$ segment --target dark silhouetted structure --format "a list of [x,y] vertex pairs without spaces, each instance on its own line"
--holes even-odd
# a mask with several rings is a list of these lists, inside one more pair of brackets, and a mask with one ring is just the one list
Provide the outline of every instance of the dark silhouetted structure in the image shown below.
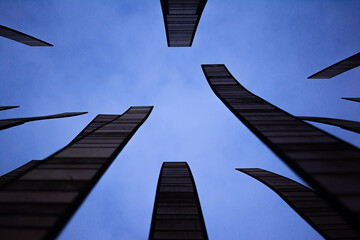
[[250,92],[237,82],[224,65],[202,65],[203,70],[208,81],[213,91],[221,100],[235,115],[240,120],[265,144],[281,159],[316,190],[327,200],[332,202],[347,219],[353,224],[360,228],[360,213],[359,209],[360,195],[360,150],[352,145],[325,132],[297,118],[282,110]]
[[353,132],[360,133],[360,122],[347,120],[338,119],[321,117],[305,117],[301,116],[297,118],[299,118],[303,120],[310,121],[327,124],[335,126],[337,126],[346,130],[352,131]]
[[164,20],[166,32],[168,47],[190,47],[193,41],[199,21],[207,0],[161,0],[161,4]]
[[186,162],[164,162],[162,166],[158,182],[156,195],[152,219],[149,239],[208,239],[200,204],[194,180],[190,168]]
[[85,114],[88,112],[70,112],[68,113],[63,113],[59,114],[51,115],[36,117],[20,118],[4,119],[0,120],[0,130],[1,130],[16,126],[23,124],[27,122],[33,121],[50,119],[61,118],[70,117]]
[[360,98],[341,98],[343,99],[357,102],[360,102]]
[[13,29],[0,25],[0,36],[2,36],[15,41],[20,42],[27,45],[32,46],[54,46],[50,44],[34,37],[28,35]]
[[352,69],[360,65],[360,53],[358,53],[354,55],[337,63],[318,72],[307,78],[309,79],[329,79],[342,73]]
[[20,107],[18,106],[0,106],[0,111],[11,109]]
[[0,177],[0,187],[5,184],[15,179],[21,175],[25,172],[29,170],[33,167],[37,165],[40,161],[41,160],[32,160],[26,164],[4,175]]
[[98,115],[70,144],[42,161],[30,162],[9,175],[3,176],[5,184],[0,187],[0,235],[2,239],[54,239],[77,209],[129,140],[150,114],[152,107],[132,107],[121,115]]
[[314,191],[292,180],[277,174],[257,168],[244,169],[238,168],[236,169],[245,173],[263,183],[276,193],[308,223],[326,239],[360,239],[359,233],[355,230],[346,221],[334,208],[325,201]]

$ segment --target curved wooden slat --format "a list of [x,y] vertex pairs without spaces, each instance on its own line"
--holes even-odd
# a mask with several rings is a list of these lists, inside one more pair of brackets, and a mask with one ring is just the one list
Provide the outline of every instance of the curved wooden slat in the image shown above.
[[71,142],[67,146],[38,163],[34,167],[26,169],[0,187],[0,234],[0,239],[29,239],[33,240],[44,239],[55,239],[60,232],[123,148],[147,118],[152,110],[152,107],[132,107],[121,115],[99,115]]
[[209,84],[214,92],[220,99],[234,114],[247,127],[267,146],[282,160],[320,194],[328,201],[338,208],[339,212],[355,226],[360,228],[360,210],[359,206],[360,198],[360,150],[356,147],[309,124],[295,117],[273,105],[252,93],[246,89],[234,78],[223,64],[217,65],[201,65]]
[[360,235],[341,215],[341,214],[330,205],[315,191],[297,182],[272,172],[257,168],[237,168],[236,170],[240,171],[256,179],[266,185],[276,193],[294,210],[307,222],[321,235],[326,239],[360,239]]

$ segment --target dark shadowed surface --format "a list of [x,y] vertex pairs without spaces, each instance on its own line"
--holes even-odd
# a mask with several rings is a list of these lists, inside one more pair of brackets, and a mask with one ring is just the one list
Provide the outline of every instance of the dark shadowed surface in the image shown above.
[[308,77],[310,79],[328,79],[359,66],[360,64],[360,53],[358,53],[354,55],[324,69]]
[[0,189],[0,235],[2,239],[27,239],[31,240],[54,239],[59,233],[119,153],[150,114],[152,107],[131,107],[123,115],[99,115],[68,145],[42,161],[32,161],[20,168],[4,176],[0,179],[3,184]]
[[149,239],[208,239],[208,238],[195,183],[190,168],[186,162],[164,162],[162,166],[158,182],[154,206]]
[[13,29],[0,25],[0,36],[25,44],[31,46],[54,46],[50,44],[34,37],[28,35]]
[[191,47],[195,36],[196,30],[198,26],[202,13],[206,4],[207,0],[192,0],[188,1],[176,0],[161,0],[161,4],[164,20],[165,29],[166,31],[167,43],[169,47]]
[[11,109],[20,107],[18,106],[0,106],[0,111]]
[[[296,116],[321,116],[360,121],[360,105],[356,102],[344,101],[340,97],[358,97],[360,87],[360,68],[356,68],[329,80],[307,80],[308,76],[359,51],[360,0],[339,1],[325,0],[256,0],[212,0],[207,2],[191,48],[168,48],[160,0],[61,1],[47,0],[1,0],[0,24],[28,33],[54,44],[54,47],[31,47],[0,37],[0,106],[20,105],[19,109],[0,112],[0,119],[44,115],[57,112],[88,111],[86,115],[53,121],[38,121],[0,131],[0,175],[22,166],[32,159],[43,159],[66,145],[99,113],[119,115],[131,106],[154,105],[154,109],[147,120],[132,138],[94,188],[59,236],[58,240],[89,239],[148,239],[157,183],[163,161],[187,161],[193,172],[209,239],[269,239],[284,240],[323,239],[318,233],[267,187],[234,170],[234,167],[267,169],[300,182],[305,183],[275,155],[245,126],[236,118],[212,92],[201,69],[201,64],[224,63],[242,84],[252,92]],[[317,123],[312,124],[360,147],[360,135],[335,127]]]
[[347,120],[330,118],[316,117],[307,117],[299,116],[297,117],[303,120],[310,121],[327,124],[336,126],[344,129],[358,133],[360,133],[360,122],[355,121],[351,121]]
[[275,192],[306,221],[326,239],[360,239],[360,235],[341,215],[338,211],[337,211],[323,199],[314,191],[292,180],[277,174],[257,168],[242,169],[238,167],[238,170],[247,174],[263,183]]
[[351,101],[360,102],[360,98],[341,98],[343,99]]
[[18,118],[4,119],[0,119],[0,130],[1,130],[16,126],[23,124],[27,122],[42,120],[54,119],[59,118],[63,118],[76,116],[88,113],[86,112],[72,112],[68,113],[64,113],[51,115],[35,117]]
[[359,177],[360,171],[360,149],[301,120],[284,111],[252,93],[245,88],[235,79],[224,65],[220,64],[215,65],[202,65],[203,70],[210,86],[216,95],[242,123],[246,126],[266,145],[281,159],[301,177],[320,193],[322,197],[337,207],[342,216],[346,218],[356,227],[360,227],[360,214],[358,211],[358,204],[360,201],[360,181]]

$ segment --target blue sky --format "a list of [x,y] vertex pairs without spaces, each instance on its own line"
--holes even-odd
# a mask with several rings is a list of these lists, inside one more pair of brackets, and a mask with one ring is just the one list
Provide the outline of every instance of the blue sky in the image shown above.
[[[360,97],[359,86],[360,69],[354,69],[329,80],[307,80],[308,76],[359,51],[360,1],[295,0],[251,1],[209,0],[203,13],[192,48],[167,48],[160,1],[68,1],[30,1],[2,0],[0,4],[0,24],[26,33],[51,43],[54,47],[31,47],[0,37],[0,105],[20,105],[20,108],[0,112],[0,118],[20,117],[53,114],[70,111],[89,111],[87,115],[70,118],[29,123],[0,132],[0,175],[32,160],[44,158],[66,145],[98,114],[120,114],[133,105],[155,105],[152,114],[123,150],[60,235],[58,239],[144,239],[148,237],[158,175],[163,161],[187,161],[194,175],[209,237],[213,239],[323,239],[273,192],[259,182],[235,170],[235,168],[258,167],[301,181],[297,176],[247,129],[221,102],[212,92],[201,70],[200,64],[225,64],[238,81],[251,91],[294,115],[332,117],[360,121],[360,104],[340,99],[343,97]],[[360,135],[322,124],[315,125],[359,147]]]

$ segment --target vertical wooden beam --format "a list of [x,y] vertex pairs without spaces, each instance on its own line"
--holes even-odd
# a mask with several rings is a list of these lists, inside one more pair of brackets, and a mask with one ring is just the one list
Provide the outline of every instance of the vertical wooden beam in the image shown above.
[[197,192],[194,180],[190,168],[186,162],[164,162],[162,166],[158,182],[149,239],[208,239],[205,225]]

